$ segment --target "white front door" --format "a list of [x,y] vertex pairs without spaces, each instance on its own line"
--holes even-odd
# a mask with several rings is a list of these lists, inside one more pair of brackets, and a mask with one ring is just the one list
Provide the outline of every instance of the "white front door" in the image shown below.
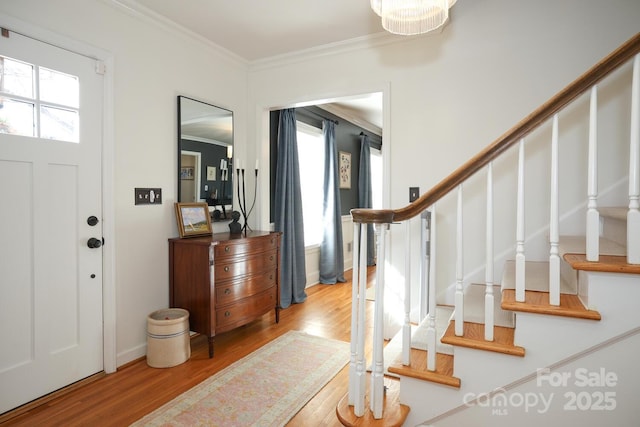
[[[102,277],[102,224],[102,191],[101,176],[103,79],[95,60],[15,33],[3,31],[0,42],[0,413],[4,412],[103,370]],[[92,238],[96,239],[91,249],[87,242]]]

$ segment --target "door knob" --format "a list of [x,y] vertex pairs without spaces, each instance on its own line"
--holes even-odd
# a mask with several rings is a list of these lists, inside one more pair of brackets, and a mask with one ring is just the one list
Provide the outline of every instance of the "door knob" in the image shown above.
[[91,237],[87,242],[87,246],[92,249],[99,248],[102,246],[102,241],[99,239]]

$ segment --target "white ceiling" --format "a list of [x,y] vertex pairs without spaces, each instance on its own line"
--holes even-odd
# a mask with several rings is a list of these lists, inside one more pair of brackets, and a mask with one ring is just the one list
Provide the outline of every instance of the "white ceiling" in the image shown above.
[[[384,32],[379,17],[370,9],[370,0],[165,0],[112,0],[148,15],[177,24],[225,49],[249,63],[316,48],[361,41],[369,38],[396,37]],[[382,98],[380,94],[353,99],[346,99],[324,106],[333,113],[342,111],[382,129]]]

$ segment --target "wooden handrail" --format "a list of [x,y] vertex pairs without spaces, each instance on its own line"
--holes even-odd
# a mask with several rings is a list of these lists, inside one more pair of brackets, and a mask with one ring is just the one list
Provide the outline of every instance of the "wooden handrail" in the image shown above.
[[355,223],[389,223],[406,220],[416,216],[432,205],[504,152],[522,138],[527,135],[619,67],[631,59],[640,52],[640,33],[637,34],[599,62],[585,73],[575,80],[501,136],[412,203],[404,207],[393,210],[379,210],[358,208],[350,210]]

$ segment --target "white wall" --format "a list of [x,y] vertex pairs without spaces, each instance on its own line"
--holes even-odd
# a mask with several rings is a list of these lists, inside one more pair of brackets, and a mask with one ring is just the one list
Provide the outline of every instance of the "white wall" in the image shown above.
[[[253,66],[247,81],[247,66],[207,45],[117,7],[107,0],[2,0],[0,13],[110,52],[114,65],[113,72],[114,196],[115,218],[103,218],[115,226],[115,279],[118,365],[144,354],[146,314],[168,305],[167,237],[177,236],[173,207],[176,191],[176,95],[187,95],[234,111],[236,154],[251,163],[257,155],[263,165],[268,163],[267,109],[340,96],[383,91],[386,119],[383,134],[390,163],[390,186],[386,192],[390,207],[405,206],[408,186],[429,188],[590,66],[636,32],[640,14],[640,3],[633,0],[543,0],[532,2],[503,0],[459,1],[452,11],[452,21],[441,35],[414,38],[383,45],[363,42],[359,49],[340,49],[334,54],[308,54]],[[133,206],[133,187],[162,187],[165,200],[161,206]],[[251,226],[268,229],[268,197],[261,197]],[[392,252],[402,249],[403,228],[391,230]],[[259,194],[268,195],[267,173],[261,175]],[[404,261],[395,255],[389,274],[402,267]]]
[[[255,65],[249,73],[249,110],[258,125],[250,127],[250,140],[257,141],[256,153],[266,160],[266,110],[273,107],[291,106],[334,97],[378,90],[384,92],[385,116],[383,139],[390,165],[387,208],[398,208],[407,205],[407,187],[418,186],[424,192],[454,170],[635,33],[640,17],[640,2],[627,0],[598,1],[594,0],[544,0],[533,2],[505,0],[460,1],[453,7],[451,21],[441,34],[408,39],[398,38],[398,42],[365,47],[359,50],[345,49],[336,53],[296,58],[285,62]],[[404,226],[391,226],[391,266],[387,270],[391,285],[403,283]],[[454,251],[450,239],[440,237],[439,245],[438,286],[443,289],[455,279],[453,269],[447,263]],[[445,200],[438,214],[439,226],[447,233],[456,223],[447,213],[452,204]],[[484,228],[483,217],[470,215],[467,230]],[[476,268],[481,262],[482,252],[477,252],[467,259],[468,269]],[[471,185],[466,192],[481,200],[483,187]],[[496,211],[504,210],[513,200],[496,199]],[[546,185],[543,180],[531,179],[532,186]],[[507,228],[498,231],[514,235],[515,228]],[[417,267],[412,280],[415,285],[418,281]],[[495,242],[501,244],[505,239],[501,235]],[[535,155],[544,155],[544,150],[536,150]],[[478,239],[474,231],[467,238]],[[504,180],[503,185],[511,185],[511,180]],[[416,257],[411,265],[419,265]],[[497,252],[507,248],[496,247]],[[417,241],[414,254],[418,254]]]
[[[116,346],[120,365],[145,354],[146,334],[146,317],[150,312],[168,306],[168,238],[177,236],[173,205],[176,195],[177,133],[176,96],[184,95],[212,103],[235,111],[235,140],[238,147],[244,147],[246,140],[246,65],[221,53],[214,48],[130,13],[108,1],[92,0],[3,0],[0,4],[0,12],[32,25],[98,47],[112,54],[114,68],[106,71],[113,74],[113,129],[115,144],[114,178],[115,218],[105,217],[103,222],[115,224],[115,244]],[[162,187],[164,200],[162,206],[133,206],[134,187]],[[235,151],[242,156],[243,149]]]

